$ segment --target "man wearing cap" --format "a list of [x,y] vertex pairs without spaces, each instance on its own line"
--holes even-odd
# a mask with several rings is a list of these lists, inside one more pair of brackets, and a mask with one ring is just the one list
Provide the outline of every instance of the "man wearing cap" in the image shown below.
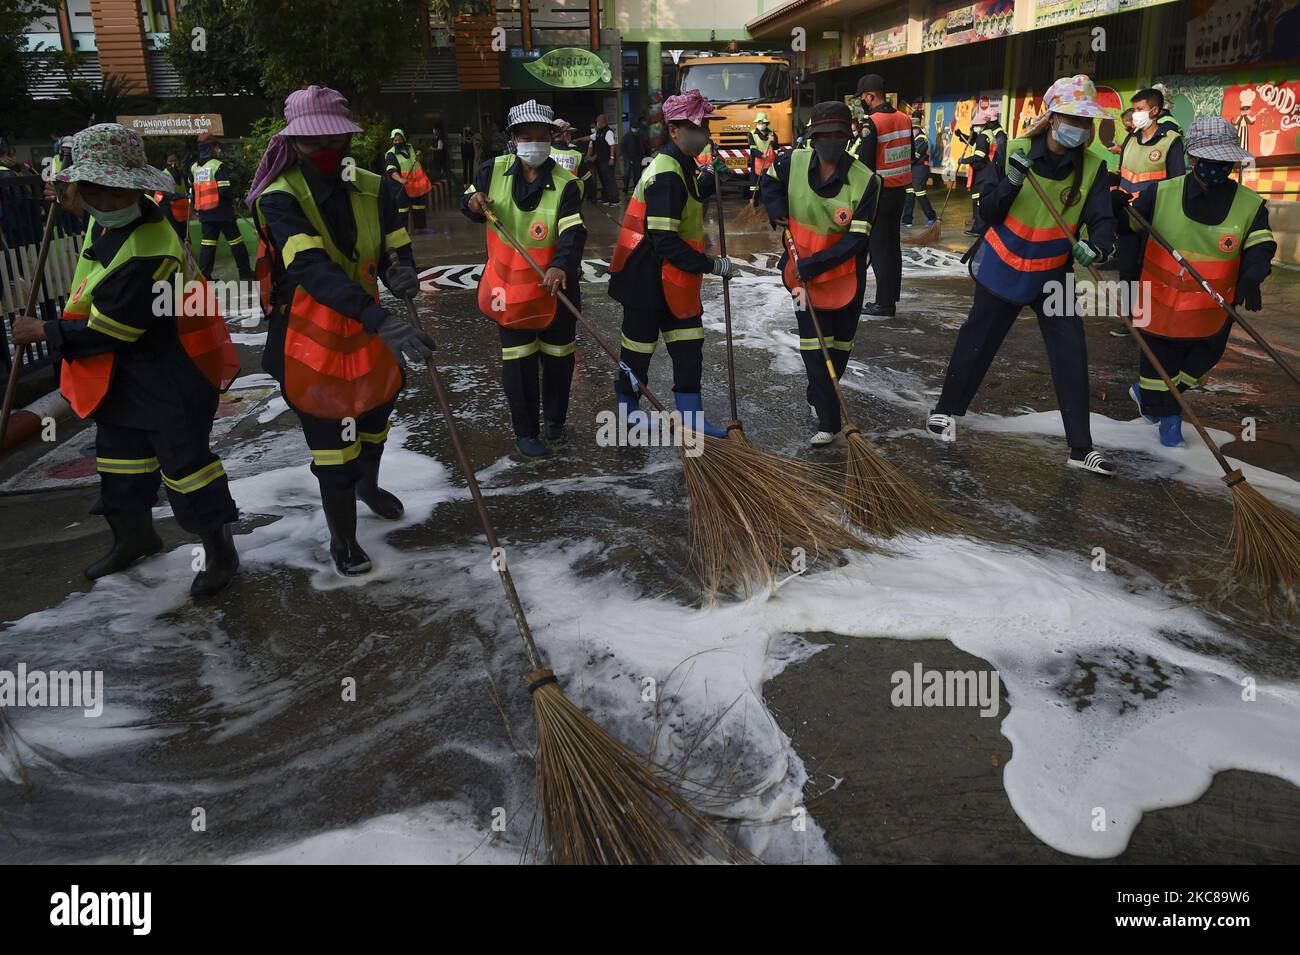
[[240,280],[252,280],[254,276],[235,213],[229,172],[220,157],[222,150],[221,144],[209,133],[204,132],[198,138],[198,162],[192,165],[190,173],[193,188],[191,208],[197,212],[201,227],[201,243],[199,267],[205,278],[211,280],[220,238],[224,235],[237,267]]
[[708,168],[696,179],[696,159],[709,142],[708,120],[722,118],[696,89],[666,98],[662,108],[670,140],[647,164],[626,210],[610,266],[609,294],[623,305],[621,362],[633,371],[634,381],[621,371],[615,381],[621,416],[635,427],[647,420],[639,408],[639,382],[646,382],[651,360],[661,334],[673,364],[673,389],[676,407],[696,429],[719,438],[727,433],[704,420],[701,391],[703,338],[701,289],[703,274],[730,276],[735,270],[729,258],[704,255],[703,204],[716,190],[716,177]]
[[766,111],[756,114],[754,128],[749,134],[750,201],[757,205],[759,198],[760,178],[773,163],[777,144],[776,136],[770,128]]
[[390,131],[391,146],[385,156],[385,173],[397,187],[394,193],[397,203],[397,212],[404,224],[408,213],[412,216],[415,234],[428,234],[432,232],[427,226],[426,213],[428,191],[412,197],[407,186],[409,180],[427,181],[427,177],[421,168],[415,152],[406,141],[403,129],[397,128]]
[[[1261,283],[1269,276],[1277,245],[1270,228],[1267,206],[1254,191],[1230,178],[1234,169],[1254,158],[1240,146],[1235,128],[1221,116],[1198,117],[1185,133],[1185,148],[1191,167],[1188,174],[1163,180],[1138,194],[1131,205],[1226,301],[1252,312],[1262,308]],[[1146,245],[1140,250],[1142,287],[1149,290],[1150,314],[1134,309],[1134,322],[1180,392],[1197,385],[1223,356],[1231,328],[1227,314],[1155,239],[1144,236],[1123,209],[1127,202],[1120,202],[1119,234],[1131,234]],[[1143,352],[1139,356],[1139,381],[1129,389],[1142,414],[1159,426],[1160,441],[1167,447],[1182,445],[1180,406]]]
[[262,367],[280,382],[285,401],[298,416],[309,451],[330,535],[330,556],[338,572],[349,577],[369,572],[372,562],[356,539],[356,501],[359,497],[377,516],[394,521],[403,514],[402,501],[378,485],[378,475],[395,399],[403,384],[406,361],[432,355],[433,341],[404,317],[379,304],[378,279],[400,298],[413,297],[420,291],[409,238],[392,189],[378,176],[349,163],[347,177],[342,173],[353,135],[363,130],[351,121],[347,100],[335,90],[315,85],[288,95],[283,111],[288,125],[269,142],[247,200],[256,213],[262,242],[259,264],[263,306],[269,322]]
[[926,226],[932,225],[936,219],[936,213],[927,196],[927,190],[930,174],[930,148],[927,135],[922,127],[922,114],[917,113],[912,115],[912,150],[911,183],[908,188],[903,208],[901,225],[909,227],[913,224],[914,204],[919,204],[923,213],[926,217]]
[[565,427],[576,352],[576,319],[555,293],[559,289],[580,309],[580,273],[586,234],[581,215],[582,193],[577,179],[554,160],[553,136],[559,129],[550,106],[531,100],[509,110],[507,131],[515,151],[481,164],[462,200],[462,212],[472,221],[483,223],[490,209],[506,231],[528,250],[529,257],[546,271],[541,283],[530,264],[491,223],[486,230],[488,259],[479,282],[478,301],[480,312],[498,324],[502,351],[502,382],[510,410],[517,451],[529,459],[543,457],[565,441]]
[[[146,194],[172,187],[170,177],[147,164],[140,135],[118,124],[99,124],[80,131],[74,139],[74,162],[57,174],[57,182],[78,184],[69,204],[90,214],[84,243],[61,319],[43,322],[33,317],[19,317],[12,328],[17,345],[43,340],[61,357],[60,389],[78,415],[97,422],[95,450],[101,493],[96,512],[103,514],[114,536],[110,552],[84,570],[90,580],[115,573],[164,547],[152,524],[152,510],[160,484],[164,484],[177,524],[203,541],[203,563],[190,588],[194,597],[208,597],[226,586],[240,567],[230,528],[238,514],[221,461],[208,444],[220,389],[228,386],[239,368],[221,317],[186,318],[159,304],[155,283],[167,283],[177,272],[183,257],[181,243],[160,208]],[[160,300],[169,305],[174,297],[167,291]]]
[[[1105,116],[1091,79],[1082,74],[1056,81],[1044,96],[1045,113],[1025,135],[1008,143],[1004,178],[981,196],[980,214],[988,225],[969,268],[976,283],[971,310],[957,337],[938,404],[927,420],[928,431],[948,441],[955,440],[955,417],[965,414],[1004,339],[1026,304],[1034,310],[1044,342],[1069,449],[1068,465],[1106,476],[1115,474],[1114,465],[1092,445],[1089,423],[1088,361],[1082,318],[1070,307],[1061,314],[1047,314],[1046,301],[1074,300],[1063,292],[1071,260],[1085,266],[1103,262],[1113,251],[1115,225],[1105,164],[1088,148],[1095,120]],[[1065,236],[1026,178],[1032,174],[1073,234]],[[1081,225],[1087,229],[1088,240],[1077,239]]]
[[812,303],[837,375],[842,375],[851,355],[865,292],[868,251],[873,220],[881,190],[880,177],[847,153],[851,114],[846,104],[831,101],[814,106],[811,123],[811,149],[782,154],[763,176],[761,199],[774,226],[787,227],[798,256],[797,266],[786,247],[779,263],[785,285],[795,299],[801,350],[808,378],[807,397],[818,418],[818,430],[810,440],[813,447],[829,445],[842,428],[840,411],[808,306]]
[[856,158],[881,176],[882,186],[870,238],[871,266],[876,279],[875,301],[864,309],[864,315],[893,316],[901,293],[902,254],[901,249],[901,219],[907,191],[912,182],[912,132],[909,116],[897,110],[886,101],[884,78],[877,74],[868,74],[858,80],[857,91],[866,112]]
[[980,108],[972,119],[972,135],[969,151],[959,160],[959,164],[968,164],[973,171],[972,192],[972,223],[966,234],[976,236],[983,234],[985,227],[979,213],[980,195],[995,187],[1000,177],[999,157],[1005,154],[1007,139],[1006,133],[1000,127],[997,115],[990,108]]

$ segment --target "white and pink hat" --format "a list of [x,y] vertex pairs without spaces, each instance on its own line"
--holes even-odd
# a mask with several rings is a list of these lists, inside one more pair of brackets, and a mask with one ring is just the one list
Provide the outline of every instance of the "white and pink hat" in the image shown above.
[[348,101],[340,92],[327,87],[313,85],[290,94],[285,101],[284,114],[288,124],[280,133],[286,136],[323,136],[363,132],[362,128],[351,121]]

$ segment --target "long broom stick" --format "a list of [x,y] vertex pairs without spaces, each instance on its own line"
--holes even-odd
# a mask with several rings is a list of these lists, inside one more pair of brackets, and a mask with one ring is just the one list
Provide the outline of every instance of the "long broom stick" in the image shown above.
[[[942,223],[948,202],[953,193],[956,181],[956,170],[949,186],[938,215],[933,223],[920,233],[903,240],[903,244],[916,245],[928,244],[938,237],[942,228]],[[961,162],[966,156],[970,149],[972,141],[966,141],[965,146],[956,166],[960,168]],[[927,170],[927,180],[929,174]]]
[[[51,201],[44,225],[44,229],[41,243],[33,272],[29,278],[30,284],[23,315],[34,315],[43,279],[43,273],[49,250],[58,205],[57,201]],[[0,445],[3,442],[16,395],[17,386],[24,348],[20,346],[15,346],[3,399],[3,403],[0,407]]]
[[1188,273],[1229,317],[1244,329],[1268,355],[1273,359],[1296,384],[1300,385],[1300,377],[1294,367],[1283,358],[1270,343],[1265,340],[1234,306],[1226,301],[1223,297],[1168,240],[1164,238],[1144,216],[1129,204],[1124,207],[1135,222],[1172,256],[1182,269]]
[[[722,280],[722,292],[724,313],[726,358],[728,378],[728,387],[731,417],[726,425],[727,437],[735,440],[746,441],[738,413],[734,358],[732,318],[729,287],[730,283],[730,276],[724,276]],[[721,186],[719,182],[716,195],[717,205],[717,221],[719,241],[719,253],[723,258],[727,258],[726,236]]]
[[[1234,550],[1227,579],[1220,590],[1241,587],[1255,593],[1270,607],[1280,590],[1287,604],[1294,609],[1296,588],[1300,583],[1300,520],[1270,501],[1248,483],[1241,470],[1232,467],[1128,315],[1120,314],[1120,318],[1179,406],[1184,417],[1190,421],[1224,472],[1223,480],[1232,491],[1233,523],[1229,538]],[[1073,242],[1074,235],[1031,170],[1026,178],[1066,239]],[[1088,273],[1099,286],[1103,280],[1096,267],[1089,265]]]
[[[746,442],[700,435],[700,454],[687,454],[685,438],[675,441],[682,462],[690,509],[690,554],[708,602],[724,589],[738,587],[748,594],[771,588],[777,582],[776,567],[787,573],[796,568],[792,546],[814,556],[848,549],[869,551],[877,548],[853,531],[840,519],[848,503],[828,488],[821,470],[808,464],[755,449]],[[634,389],[645,396],[660,415],[668,415],[663,402],[643,383],[638,381],[615,347],[584,316],[563,291],[556,290],[558,299],[627,376]],[[526,262],[542,278],[546,274],[520,242],[489,208],[485,218]],[[669,428],[680,429],[683,423],[668,416]]]
[[[730,841],[655,772],[565,696],[553,671],[543,662],[459,432],[435,359],[431,355],[425,362],[458,464],[464,474],[532,671],[524,678],[533,701],[538,734],[537,786],[549,861],[564,864],[682,864],[711,859],[730,862],[758,861]],[[419,329],[422,325],[413,298],[406,298],[409,320]]]
[[[842,415],[848,448],[843,496],[848,500],[850,520],[873,535],[885,538],[908,532],[938,532],[958,529],[961,525],[952,515],[936,505],[900,471],[873,449],[852,420],[807,283],[799,279],[799,287],[811,318],[825,365]],[[798,275],[799,257],[790,229],[783,229],[784,242]]]

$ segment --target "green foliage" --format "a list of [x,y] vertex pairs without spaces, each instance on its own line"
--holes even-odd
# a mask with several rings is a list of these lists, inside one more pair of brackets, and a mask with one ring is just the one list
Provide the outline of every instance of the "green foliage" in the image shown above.
[[97,123],[116,122],[119,115],[128,114],[137,106],[150,108],[148,99],[135,92],[135,87],[128,79],[116,74],[109,74],[104,79],[95,82],[75,81],[71,83],[69,91],[72,105],[85,127]]
[[42,66],[41,59],[20,51],[25,47],[25,28],[33,19],[52,13],[52,6],[43,0],[0,0],[0,135],[12,137],[16,135],[31,112],[31,99],[28,93],[29,86]]
[[[370,117],[353,115],[353,119],[364,131],[353,135],[351,143],[351,154],[360,168],[370,169],[380,162],[389,146],[388,131],[390,127],[388,118],[381,116]],[[242,164],[250,170],[255,170],[272,136],[285,127],[284,118],[264,117],[253,122],[251,135],[241,138]]]
[[177,30],[167,38],[164,52],[188,94],[241,93],[265,96],[257,52],[258,31],[256,23],[247,8],[252,5],[241,0],[188,0],[178,11]]

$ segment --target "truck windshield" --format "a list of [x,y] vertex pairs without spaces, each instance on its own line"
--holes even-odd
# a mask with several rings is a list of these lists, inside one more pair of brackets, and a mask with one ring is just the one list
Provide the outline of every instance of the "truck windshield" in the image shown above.
[[697,90],[715,105],[743,102],[774,102],[788,99],[790,95],[790,71],[787,63],[770,63],[736,62],[724,58],[714,62],[694,64],[684,68],[680,86],[682,92]]

